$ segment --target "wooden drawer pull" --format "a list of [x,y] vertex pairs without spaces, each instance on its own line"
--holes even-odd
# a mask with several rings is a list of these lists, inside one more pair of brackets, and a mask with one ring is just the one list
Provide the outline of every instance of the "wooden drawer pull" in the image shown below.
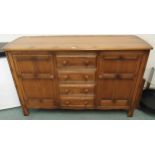
[[50,79],[54,79],[54,75],[50,75]]
[[88,93],[89,91],[89,89],[85,88],[84,91],[84,93]]
[[90,64],[90,61],[88,60],[87,59],[84,63],[86,66]]
[[89,103],[89,101],[84,101],[84,105],[88,105]]
[[86,81],[88,80],[89,76],[87,75],[85,75],[84,78]]
[[103,79],[103,75],[100,74],[99,77],[99,79]]
[[65,101],[65,104],[68,105],[72,102],[70,101]]
[[69,89],[65,89],[64,91],[67,95],[70,91]]
[[67,80],[69,79],[69,76],[68,75],[64,75],[64,79]]
[[63,65],[67,65],[68,63],[68,61],[64,60],[63,63]]

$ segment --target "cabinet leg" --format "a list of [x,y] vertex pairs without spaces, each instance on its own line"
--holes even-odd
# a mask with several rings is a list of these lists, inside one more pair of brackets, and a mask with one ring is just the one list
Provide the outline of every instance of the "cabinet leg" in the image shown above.
[[134,109],[129,109],[128,112],[128,117],[133,117]]
[[24,116],[29,116],[29,111],[27,107],[22,107]]

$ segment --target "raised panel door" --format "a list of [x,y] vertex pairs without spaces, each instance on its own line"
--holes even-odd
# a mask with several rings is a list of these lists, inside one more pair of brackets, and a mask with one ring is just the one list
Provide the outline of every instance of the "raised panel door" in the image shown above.
[[138,69],[140,65],[141,55],[140,53],[124,53],[118,52],[112,53],[114,52],[108,53],[109,52],[101,54],[98,58],[98,62],[97,81],[96,95],[97,97],[96,101],[97,107],[108,107],[113,109],[118,108],[122,109],[123,108],[127,109],[130,105],[134,88],[134,86],[138,72]]
[[23,92],[24,100],[27,107],[34,108],[53,108],[57,106],[57,76],[55,70],[54,72],[55,68],[54,56],[52,55],[14,55],[14,60],[16,68],[16,70]]

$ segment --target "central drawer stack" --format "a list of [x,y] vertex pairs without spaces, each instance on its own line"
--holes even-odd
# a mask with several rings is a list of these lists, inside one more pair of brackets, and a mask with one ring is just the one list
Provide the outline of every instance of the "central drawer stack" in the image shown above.
[[59,84],[60,100],[60,104],[61,108],[72,109],[72,108],[83,109],[87,108],[88,109],[94,108],[94,99],[95,83],[96,63],[96,54],[94,53],[88,53],[87,55],[83,53],[79,53],[73,54],[75,53],[70,53],[68,54],[58,54],[56,55],[58,71]]

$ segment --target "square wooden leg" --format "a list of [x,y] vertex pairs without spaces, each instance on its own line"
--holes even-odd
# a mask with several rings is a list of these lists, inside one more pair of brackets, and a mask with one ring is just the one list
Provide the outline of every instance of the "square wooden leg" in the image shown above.
[[29,116],[29,111],[27,107],[22,106],[24,116]]
[[134,109],[132,108],[131,107],[128,111],[128,117],[133,117]]

